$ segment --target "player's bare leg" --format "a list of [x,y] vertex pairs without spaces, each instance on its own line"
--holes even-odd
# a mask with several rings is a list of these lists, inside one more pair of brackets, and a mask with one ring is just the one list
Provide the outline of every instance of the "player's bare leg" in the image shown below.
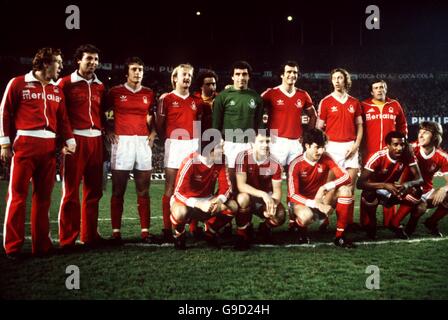
[[162,242],[172,242],[173,240],[171,228],[172,228],[170,218],[170,199],[174,192],[174,186],[177,173],[178,169],[170,168],[165,168],[165,190],[164,194],[162,198],[162,209],[163,217]]

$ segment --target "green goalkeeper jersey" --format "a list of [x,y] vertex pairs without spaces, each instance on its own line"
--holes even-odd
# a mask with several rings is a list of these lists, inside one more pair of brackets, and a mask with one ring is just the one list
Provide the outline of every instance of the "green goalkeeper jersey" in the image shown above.
[[256,130],[262,127],[263,123],[263,113],[264,113],[262,97],[252,89],[238,90],[234,89],[233,86],[221,92],[215,99],[213,105],[213,128],[217,129],[222,132],[223,135],[226,140],[236,142],[244,142],[237,138],[226,137],[225,129],[240,129],[244,131],[248,129],[252,129]]

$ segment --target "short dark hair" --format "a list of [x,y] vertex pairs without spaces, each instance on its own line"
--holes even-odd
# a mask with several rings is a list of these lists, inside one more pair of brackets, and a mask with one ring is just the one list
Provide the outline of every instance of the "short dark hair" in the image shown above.
[[299,75],[300,74],[300,70],[299,65],[296,61],[290,60],[288,60],[281,65],[279,69],[279,76],[283,75],[285,70],[285,67],[288,66],[293,67],[297,67],[298,71]]
[[55,56],[62,55],[61,51],[62,50],[49,47],[46,47],[39,49],[35,55],[32,62],[32,67],[33,71],[39,71],[44,69],[44,64],[51,64],[54,60]]
[[82,60],[83,54],[86,53],[95,53],[99,55],[100,54],[100,50],[95,46],[91,44],[83,44],[76,49],[74,56],[74,60],[75,66],[79,60]]
[[250,77],[252,74],[253,70],[251,66],[248,62],[244,61],[240,60],[242,61],[237,61],[233,63],[231,71],[231,75],[233,76],[235,68],[236,69],[247,69]]
[[311,145],[314,143],[319,146],[321,147],[325,146],[328,140],[327,136],[326,135],[322,130],[316,128],[312,128],[304,131],[303,136],[302,146],[304,151],[306,149],[305,144]]
[[143,60],[141,58],[137,57],[133,56],[135,57],[128,57],[125,61],[125,74],[127,75],[129,71],[129,66],[132,64],[136,64],[140,65],[144,67],[145,66]]
[[372,92],[373,86],[376,83],[383,83],[387,91],[387,84],[385,80],[381,79],[376,79],[370,82],[370,89]]
[[431,121],[424,121],[419,124],[419,129],[421,129],[429,131],[432,133],[432,137],[431,141],[432,143],[436,148],[439,147],[442,142],[443,130],[442,126],[439,123]]
[[218,77],[216,73],[213,70],[209,69],[201,69],[198,73],[196,80],[197,86],[200,87],[202,86],[205,78],[215,78],[216,82],[218,81]]
[[405,142],[406,144],[407,142],[407,140],[405,134],[399,131],[392,131],[388,133],[385,138],[386,144],[390,145],[392,141],[393,138],[403,139]]
[[352,83],[351,78],[349,72],[346,70],[342,68],[336,68],[330,71],[330,83],[332,79],[332,75],[337,72],[339,72],[343,74],[344,78],[345,88],[348,92],[352,85]]

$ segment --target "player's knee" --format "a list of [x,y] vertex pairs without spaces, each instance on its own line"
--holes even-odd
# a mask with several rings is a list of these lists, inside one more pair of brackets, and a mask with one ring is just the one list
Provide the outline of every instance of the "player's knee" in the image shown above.
[[337,194],[339,198],[340,197],[351,197],[352,195],[352,191],[350,186],[341,186],[338,190]]
[[295,212],[296,219],[299,223],[299,224],[304,226],[309,224],[312,223],[313,219],[313,214],[311,209],[305,206],[297,205],[295,205],[294,208],[294,214]]
[[181,223],[185,221],[187,217],[188,212],[188,208],[186,206],[182,205],[174,205],[171,211],[173,216],[176,220],[177,221]]
[[229,200],[225,203],[225,207],[231,211],[232,213],[236,213],[238,210],[238,205],[236,201],[234,200]]
[[238,204],[241,208],[245,208],[249,207],[250,203],[250,196],[246,193],[239,193],[237,196],[237,200]]

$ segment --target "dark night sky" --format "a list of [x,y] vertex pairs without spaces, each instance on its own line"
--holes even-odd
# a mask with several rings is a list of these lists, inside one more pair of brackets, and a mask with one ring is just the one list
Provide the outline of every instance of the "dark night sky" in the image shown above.
[[[81,43],[92,42],[103,50],[103,60],[120,61],[131,54],[139,55],[162,64],[176,63],[180,61],[200,62],[206,64],[217,64],[240,58],[257,56],[261,60],[269,60],[297,50],[317,47],[331,52],[341,46],[359,46],[361,29],[363,46],[372,48],[393,45],[405,45],[420,50],[443,45],[448,46],[448,6],[442,1],[422,1],[414,4],[403,1],[338,1],[331,5],[328,1],[275,1],[276,5],[268,5],[259,1],[174,1],[128,1],[130,5],[96,1],[44,1],[24,2],[16,0],[0,0],[0,36],[2,40],[0,55],[16,55],[32,56],[39,46],[60,46],[64,52],[72,52]],[[381,11],[381,30],[369,31],[364,28],[365,9],[368,4],[377,4]],[[68,4],[77,4],[81,12],[81,30],[67,30],[65,26],[65,9]],[[287,14],[295,17],[292,23],[286,21]],[[199,18],[195,14],[197,9],[203,13]]]

